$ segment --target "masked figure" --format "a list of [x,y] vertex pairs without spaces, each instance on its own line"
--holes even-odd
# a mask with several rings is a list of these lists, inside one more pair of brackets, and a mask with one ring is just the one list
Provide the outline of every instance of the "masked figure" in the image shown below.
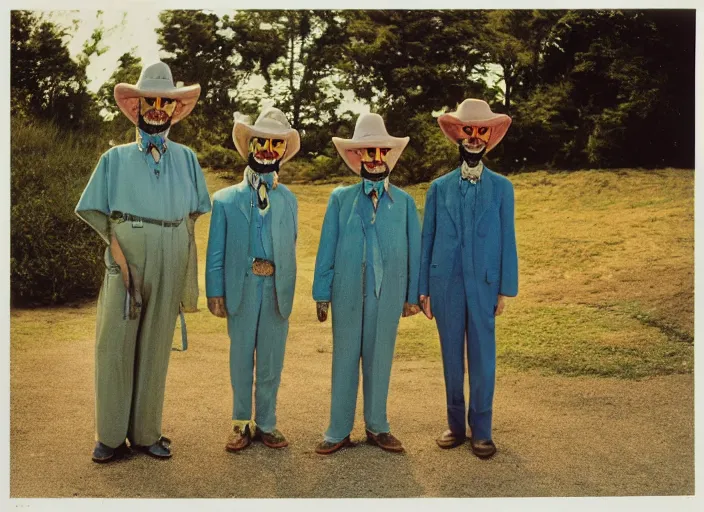
[[210,211],[210,200],[201,168],[193,151],[168,139],[169,127],[186,117],[195,106],[200,92],[200,85],[175,88],[169,66],[159,62],[143,69],[137,85],[119,84],[115,86],[115,99],[120,109],[137,127],[137,142],[114,147],[103,154],[76,208],[77,215],[97,231],[108,246],[105,252],[106,271],[98,302],[97,336],[95,372],[97,441],[93,454],[93,461],[106,462],[128,453],[127,438],[131,446],[159,458],[171,457],[170,441],[161,435],[162,411],[167,370],[176,320],[187,274],[195,280],[197,272],[187,268],[192,241],[187,224],[203,213]]
[[363,179],[358,184],[335,189],[331,195],[325,216],[316,260],[313,290],[319,321],[326,321],[328,308],[331,303],[333,336],[332,387],[330,423],[323,440],[316,448],[318,454],[329,454],[351,444],[350,433],[353,427],[358,387],[360,357],[362,362],[364,407],[367,441],[389,451],[403,452],[402,443],[390,433],[386,407],[390,376],[399,319],[418,312],[418,279],[420,244],[420,227],[416,207],[412,198],[400,189],[389,184],[389,175],[409,140],[388,135],[382,119],[378,114],[362,114],[358,119],[352,140],[332,138],[336,148],[347,165]]
[[[221,190],[214,194],[206,264],[206,291],[209,309],[215,316],[226,318],[230,341],[230,372],[233,395],[232,429],[225,450],[235,452],[245,448],[258,438],[270,448],[282,448],[288,445],[286,438],[276,427],[276,400],[283,364],[289,317],[292,307],[296,275],[297,199],[286,186],[277,182],[280,165],[291,159],[300,149],[300,137],[280,110],[269,106],[263,110],[254,124],[236,114],[233,137],[237,150],[248,162],[242,183]],[[253,377],[256,355],[255,421],[251,421]]]
[[483,166],[481,158],[501,141],[511,122],[510,117],[492,112],[486,102],[475,99],[466,99],[455,112],[440,115],[438,121],[443,132],[459,149],[460,166],[444,176],[433,181],[427,193],[423,227],[420,281],[420,301],[426,316],[431,319],[435,316],[440,338],[444,370],[449,428],[436,442],[441,448],[451,448],[461,445],[466,439],[464,380],[465,339],[470,390],[468,420],[472,452],[480,458],[490,458],[496,451],[491,432],[496,357],[495,316],[503,313],[504,297],[517,295],[518,273],[514,218],[514,193],[511,181]]

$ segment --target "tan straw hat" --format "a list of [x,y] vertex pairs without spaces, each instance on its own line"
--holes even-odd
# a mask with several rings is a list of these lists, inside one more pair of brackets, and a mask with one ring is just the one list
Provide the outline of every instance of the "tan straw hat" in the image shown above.
[[201,88],[199,84],[183,87],[175,87],[170,69],[167,64],[159,61],[142,69],[139,79],[136,85],[121,83],[116,85],[114,89],[114,95],[118,106],[134,125],[138,125],[139,99],[143,97],[162,97],[176,100],[177,104],[171,119],[171,125],[175,124],[184,118],[192,111],[200,94]]
[[490,138],[487,145],[486,152],[488,152],[499,143],[506,133],[512,121],[509,115],[493,113],[488,105],[485,101],[477,99],[466,99],[459,106],[456,111],[443,114],[438,118],[438,122],[445,136],[455,144],[461,139],[467,136],[462,128],[469,125],[481,127],[488,127],[492,128]]
[[364,113],[358,117],[352,139],[344,139],[334,136],[332,140],[338,152],[345,162],[359,176],[361,169],[361,158],[354,150],[368,148],[390,148],[385,160],[390,170],[392,170],[410,139],[409,137],[394,137],[389,135],[385,127],[384,121],[380,115],[372,113]]

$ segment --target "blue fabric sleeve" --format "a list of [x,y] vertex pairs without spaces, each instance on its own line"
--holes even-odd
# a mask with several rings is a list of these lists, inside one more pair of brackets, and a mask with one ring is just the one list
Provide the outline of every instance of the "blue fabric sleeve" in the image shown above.
[[516,242],[514,214],[514,190],[511,183],[507,181],[500,208],[502,246],[501,263],[501,275],[499,293],[502,295],[512,297],[518,295],[518,264]]
[[412,305],[419,305],[419,300],[418,286],[420,271],[421,239],[421,231],[419,218],[414,199],[409,196],[407,200],[407,228],[408,250],[408,284],[406,302]]
[[198,201],[198,205],[196,209],[197,212],[203,214],[211,211],[211,203],[203,171],[194,152],[189,149],[192,167],[192,179],[196,190]]
[[91,226],[101,237],[108,244],[110,243],[109,238],[109,221],[110,209],[108,197],[108,172],[109,152],[105,152],[101,157],[83,192],[75,209],[77,216]]
[[423,219],[421,245],[420,258],[420,268],[418,286],[419,295],[429,296],[429,273],[435,236],[436,220],[436,187],[435,183],[431,183],[431,185],[427,192]]
[[317,302],[329,302],[331,299],[336,250],[339,228],[339,207],[335,191],[334,190],[330,197],[323,223],[320,241],[316,259],[313,287],[313,299]]
[[214,198],[213,209],[210,224],[209,236],[207,249],[205,277],[206,279],[206,297],[224,297],[225,279],[224,267],[225,251],[225,244],[227,236],[227,226],[226,217],[222,203]]

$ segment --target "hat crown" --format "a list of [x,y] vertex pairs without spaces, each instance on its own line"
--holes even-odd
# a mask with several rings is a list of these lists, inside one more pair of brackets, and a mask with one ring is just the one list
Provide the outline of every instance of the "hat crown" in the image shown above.
[[385,124],[382,117],[378,114],[372,113],[366,113],[360,115],[357,120],[352,140],[357,141],[365,139],[383,137],[390,137],[385,127]]
[[175,88],[170,68],[166,63],[160,61],[143,68],[136,86],[141,90],[156,90],[171,89]]
[[479,99],[465,99],[459,106],[455,115],[463,121],[486,120],[496,116],[495,112],[492,112],[487,102]]
[[266,127],[272,129],[278,129],[284,131],[291,130],[291,125],[283,112],[277,108],[271,106],[265,108],[258,117],[254,125],[256,127]]

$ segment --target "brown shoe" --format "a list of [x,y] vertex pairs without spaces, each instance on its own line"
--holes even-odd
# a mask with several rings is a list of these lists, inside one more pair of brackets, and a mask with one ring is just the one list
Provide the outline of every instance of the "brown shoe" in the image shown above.
[[367,440],[370,444],[378,446],[386,451],[395,452],[403,452],[404,450],[401,442],[390,433],[384,433],[374,434],[368,430],[366,430]]
[[240,426],[235,426],[230,433],[226,447],[226,451],[231,452],[236,452],[248,447],[251,443],[251,438],[248,424],[243,431]]
[[481,459],[487,459],[493,456],[497,451],[496,447],[492,440],[479,440],[475,441],[470,437],[469,439],[472,451],[475,455]]
[[436,440],[437,445],[441,448],[445,449],[449,449],[457,447],[463,444],[466,440],[466,436],[459,437],[455,435],[452,431],[448,429],[438,438]]
[[318,444],[315,450],[315,452],[322,455],[326,455],[331,454],[345,447],[351,447],[355,445],[351,441],[350,436],[346,436],[343,440],[336,443],[325,440]]
[[276,449],[281,448],[288,446],[288,442],[282,433],[276,429],[269,433],[263,431],[257,427],[255,429],[255,434],[252,440],[261,440],[267,447]]

